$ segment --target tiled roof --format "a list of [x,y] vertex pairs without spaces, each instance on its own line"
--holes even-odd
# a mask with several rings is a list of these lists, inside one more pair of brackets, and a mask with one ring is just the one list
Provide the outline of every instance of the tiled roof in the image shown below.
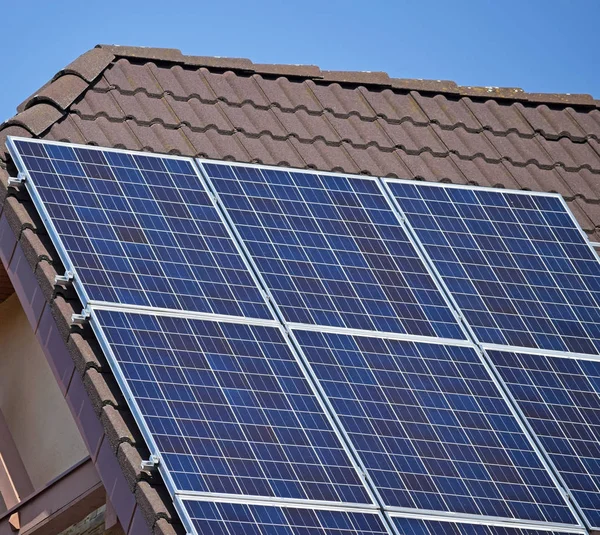
[[[461,87],[452,82],[394,79],[383,73],[322,71],[316,66],[258,65],[248,60],[184,56],[179,50],[100,46],[81,56],[18,107],[18,114],[0,126],[0,147],[9,134],[121,148],[376,175],[558,192],[566,198],[580,223],[594,241],[600,236],[600,102],[587,95],[530,94],[514,88]],[[80,383],[90,399],[76,408],[81,428],[97,467],[127,533],[173,534],[181,529],[161,481],[139,471],[140,459],[148,454],[130,413],[92,334],[70,327],[71,315],[82,307],[70,290],[53,288],[54,275],[63,269],[27,194],[5,187],[8,174],[15,171],[2,148],[0,152],[0,259],[9,267],[7,276],[0,265],[0,301],[12,292],[11,279],[35,329],[43,328],[44,317],[54,317],[56,336],[66,344],[73,360],[61,361],[48,337],[44,338],[49,356],[74,373],[67,382],[67,373],[56,373],[67,398]],[[105,440],[96,445],[95,423],[84,416],[87,405],[100,419]],[[122,470],[120,487],[106,466],[118,466]],[[135,501],[120,493],[135,493]]]

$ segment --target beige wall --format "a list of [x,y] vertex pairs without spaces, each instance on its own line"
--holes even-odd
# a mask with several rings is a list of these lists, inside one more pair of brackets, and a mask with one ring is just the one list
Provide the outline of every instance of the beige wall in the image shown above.
[[17,297],[15,293],[0,305],[0,406],[34,488],[38,489],[63,472],[87,455],[87,451],[69,410],[40,346],[37,341]]

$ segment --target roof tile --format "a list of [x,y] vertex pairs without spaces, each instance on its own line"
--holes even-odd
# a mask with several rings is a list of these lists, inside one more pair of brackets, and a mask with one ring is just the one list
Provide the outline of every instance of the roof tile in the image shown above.
[[539,136],[531,138],[524,138],[513,132],[511,132],[503,136],[493,134],[487,131],[482,133],[494,147],[502,157],[507,159],[512,163],[518,165],[526,165],[530,163],[537,163],[539,166],[548,168],[552,167],[555,163],[540,143]]
[[391,83],[391,79],[387,73],[374,71],[375,72],[367,71],[321,71],[321,76],[323,81],[353,84],[359,84],[378,85],[389,86]]
[[[76,103],[72,106],[71,111],[85,118],[94,119],[98,116],[102,115],[108,118],[122,118],[124,114],[123,109],[118,104],[114,94],[119,92],[113,90],[109,91],[99,91],[92,89],[86,93],[85,98]],[[127,98],[135,98],[130,96]]]
[[178,100],[187,100],[193,98],[197,98],[206,103],[212,103],[216,102],[217,98],[213,91],[209,87],[205,77],[196,69],[184,68],[178,65],[168,67],[149,64],[148,67],[158,83],[163,92],[168,93]]
[[439,93],[460,94],[460,89],[455,82],[443,80],[432,80],[408,79],[392,78],[391,83],[392,87],[396,89],[402,89],[412,91],[417,91]]
[[88,51],[76,59],[59,72],[59,75],[64,74],[74,74],[80,77],[87,82],[91,82],[97,78],[114,59],[114,55],[107,50],[95,48]]
[[584,141],[586,136],[585,132],[577,123],[569,112],[569,108],[557,109],[553,109],[544,104],[535,106],[524,104],[516,104],[520,111],[535,131],[543,134],[547,139],[557,139],[564,136],[568,136],[574,141]]
[[344,147],[349,156],[356,165],[360,174],[376,176],[389,176],[399,178],[407,178],[411,177],[411,172],[401,159],[400,151],[383,151],[374,146],[370,146],[365,148],[360,147],[356,147],[344,142]]
[[503,162],[489,162],[481,158],[468,159],[460,158],[454,154],[450,154],[450,158],[455,165],[466,179],[468,184],[489,187],[497,187],[519,189],[519,184],[507,167]]
[[379,119],[371,121],[361,119],[354,114],[344,119],[334,116],[328,112],[326,114],[328,122],[335,128],[338,137],[358,147],[365,147],[371,145],[375,145],[383,150],[390,151],[394,148],[394,144],[383,127],[383,120]]
[[238,136],[232,134],[228,135],[223,135],[214,130],[207,130],[203,132],[191,130],[187,125],[181,127],[181,132],[193,147],[193,155],[201,157],[216,159],[240,161],[246,161],[248,158],[248,154],[239,140]]
[[332,145],[328,145],[320,138],[315,139],[312,143],[304,142],[291,137],[290,142],[302,159],[300,167],[306,166],[310,168],[327,171],[338,171],[357,174],[359,170],[356,165],[349,157],[347,152],[342,146]]
[[81,333],[74,332],[68,338],[67,346],[72,356],[78,372],[82,377],[89,368],[93,368],[100,372],[108,372],[109,370],[107,361],[96,339],[95,338],[87,339],[83,337]]
[[214,68],[221,70],[234,70],[244,72],[254,72],[254,65],[251,60],[244,58],[233,58],[198,56],[186,56],[186,60],[185,62],[187,65]]
[[133,419],[131,412],[127,411],[120,411],[109,405],[103,405],[100,414],[100,419],[105,431],[106,436],[108,439],[114,452],[117,453],[118,448],[121,443],[126,442],[132,444],[143,440],[139,432],[136,433],[137,427]]
[[[586,167],[600,174],[600,155],[593,149],[591,144],[586,142],[580,143],[574,143],[568,138],[564,137],[554,141],[548,140],[542,136],[537,139],[545,150],[551,157],[554,162],[562,164],[567,170],[577,170]],[[595,141],[591,139],[591,143]]]
[[250,161],[267,165],[285,166],[292,167],[304,167],[304,163],[298,153],[294,148],[293,139],[287,140],[276,139],[267,134],[256,137],[251,137],[243,135],[239,135],[238,139],[247,152],[250,156]]
[[382,122],[381,125],[396,146],[411,154],[417,154],[426,151],[438,155],[444,156],[448,154],[448,150],[442,143],[431,126],[416,126],[408,121],[401,123],[396,123]]
[[596,109],[585,112],[571,108],[569,108],[568,112],[586,134],[588,136],[600,141],[600,110]]
[[431,127],[449,151],[458,154],[464,159],[472,159],[478,157],[482,157],[489,161],[494,162],[500,161],[501,156],[495,148],[486,137],[476,133],[470,132],[460,127],[450,130],[446,130],[434,123]]
[[258,136],[262,134],[268,134],[274,137],[285,138],[287,133],[277,119],[277,117],[271,110],[258,108],[251,104],[245,104],[241,106],[231,106],[221,102],[219,107],[222,112],[227,118],[229,122],[227,130],[231,132],[235,131],[239,131],[251,136]]
[[429,124],[429,120],[421,108],[417,103],[411,94],[394,92],[388,89],[382,91],[370,90],[363,88],[358,88],[362,95],[377,116],[385,118],[390,122],[402,122],[408,120],[417,125],[424,126]]
[[190,154],[191,145],[181,128],[164,128],[161,124],[156,124],[149,126],[139,125],[131,120],[127,122],[128,129],[137,140],[143,149],[153,152],[159,152],[168,154],[173,153],[181,155],[186,155]]
[[164,100],[171,110],[175,117],[174,125],[186,124],[192,128],[200,130],[205,130],[208,128],[213,128],[222,132],[232,132],[233,128],[226,118],[219,106],[208,106],[204,104],[197,98],[192,98],[188,100],[182,100],[176,99],[168,94],[165,94]]
[[351,88],[343,87],[339,83],[325,84],[318,82],[308,81],[307,85],[312,91],[322,107],[338,117],[345,118],[351,115],[367,119],[374,119],[377,115],[364,97],[360,87],[355,87]]
[[254,72],[266,75],[281,76],[296,78],[321,78],[322,74],[321,70],[318,66],[312,65],[298,65],[294,64],[284,65],[260,64],[253,64],[253,68]]
[[212,90],[219,100],[223,100],[230,104],[234,104],[241,105],[245,103],[251,103],[258,107],[268,108],[269,104],[257,83],[255,76],[242,76],[230,71],[220,74],[213,73],[206,69],[202,69],[201,73],[207,84]]
[[153,535],[185,535],[185,530],[182,524],[178,523],[171,523],[164,519],[158,519],[154,526],[153,531]]
[[180,122],[165,98],[161,98],[151,97],[141,91],[134,94],[128,94],[117,91],[111,91],[109,95],[115,100],[116,104],[122,112],[107,116],[110,118],[115,117],[122,121],[123,117],[133,119],[136,123],[147,125],[160,122],[166,126],[177,126]]
[[339,135],[332,126],[331,122],[327,120],[324,113],[317,115],[309,114],[305,109],[300,108],[294,113],[284,112],[277,108],[273,108],[272,113],[276,118],[286,132],[303,141],[310,141],[320,139],[328,143],[339,145],[341,139]]
[[531,191],[541,191],[556,192],[569,197],[574,195],[574,190],[569,187],[568,183],[564,182],[561,175],[557,169],[543,169],[533,164],[529,164],[524,166],[515,166],[509,162],[505,162],[506,167],[519,185],[519,188]]
[[104,374],[93,368],[89,368],[85,373],[83,377],[84,385],[97,415],[100,416],[102,409],[105,405],[111,405],[116,408],[124,407],[126,406],[124,397],[113,375],[108,373]]
[[23,127],[36,136],[40,135],[45,131],[63,116],[63,112],[51,104],[45,103],[39,103],[19,113],[9,120],[4,123],[3,127],[15,125]]
[[152,485],[146,481],[140,481],[137,486],[135,491],[136,499],[149,524],[155,522],[159,517],[171,522],[178,517],[171,499],[165,486],[163,485]]
[[509,132],[517,132],[523,136],[530,137],[534,135],[533,129],[520,112],[517,104],[513,103],[500,102],[493,100],[480,100],[466,98],[462,99],[465,104],[472,112],[484,129],[500,134],[505,134]]
[[444,95],[439,94],[434,96],[422,95],[417,92],[413,92],[412,96],[430,120],[443,127],[454,128],[461,126],[469,130],[476,132],[481,131],[482,126],[471,111],[465,104],[463,99],[448,98]]
[[410,170],[413,178],[431,181],[441,181],[459,184],[463,184],[467,182],[464,176],[456,165],[455,165],[450,157],[437,157],[429,152],[422,152],[418,155],[401,152],[401,159]]
[[120,91],[131,93],[141,90],[150,95],[161,97],[163,91],[153,74],[148,65],[132,63],[126,59],[119,59],[112,68],[105,71],[104,78],[110,87],[118,88]]
[[285,78],[269,79],[257,75],[255,79],[265,96],[268,102],[284,111],[292,112],[298,110],[303,109],[313,114],[321,114],[323,109],[310,88],[310,81],[298,81]]
[[141,464],[143,459],[148,459],[150,454],[147,448],[143,442],[137,442],[135,446],[127,442],[121,442],[118,447],[117,454],[117,459],[123,471],[132,492],[135,491],[138,482],[143,478],[147,477],[146,472],[142,471]]
[[23,109],[27,109],[39,103],[47,102],[63,110],[69,107],[88,87],[88,83],[78,76],[71,74],[65,74],[52,83],[48,85],[30,98]]
[[111,53],[117,56],[125,56],[133,58],[138,58],[157,61],[182,62],[185,59],[180,50],[171,48],[138,47],[132,46],[108,45],[99,45],[96,47]]

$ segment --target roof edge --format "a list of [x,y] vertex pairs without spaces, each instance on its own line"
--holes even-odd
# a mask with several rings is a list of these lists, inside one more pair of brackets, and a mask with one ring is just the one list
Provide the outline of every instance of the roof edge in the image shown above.
[[452,81],[416,79],[392,78],[385,72],[355,71],[325,71],[314,65],[274,64],[257,64],[246,58],[229,58],[185,55],[178,49],[98,44],[95,48],[111,54],[116,58],[134,58],[183,65],[235,71],[241,73],[306,78],[318,82],[368,86],[408,91],[416,91],[468,97],[527,102],[542,104],[600,108],[600,101],[588,94],[550,93],[529,93],[520,88],[461,86]]

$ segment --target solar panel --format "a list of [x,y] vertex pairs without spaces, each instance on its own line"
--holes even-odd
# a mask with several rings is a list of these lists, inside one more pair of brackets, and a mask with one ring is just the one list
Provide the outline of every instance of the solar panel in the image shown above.
[[464,336],[445,300],[375,181],[370,178],[351,178],[341,175],[330,175],[213,163],[199,162],[225,207],[286,320],[290,322],[460,339]]
[[92,320],[121,381],[133,400],[143,429],[149,430],[151,442],[178,491],[244,495],[337,502],[372,503],[356,470],[278,327],[259,326],[102,310],[95,310]]
[[600,263],[559,196],[428,185],[417,185],[389,180],[387,183],[452,295],[480,341],[486,343],[594,354],[600,352]]
[[75,273],[85,292],[84,301],[90,300],[270,319],[271,315],[259,290],[195,170],[192,160],[173,157],[126,153],[116,150],[88,148],[43,142],[13,139],[11,144],[13,156],[29,177],[28,187],[46,219],[58,250],[63,253],[63,260]]
[[584,512],[592,526],[600,527],[600,362],[573,358],[498,351],[488,351],[489,356],[557,469],[576,502]]
[[569,524],[576,522],[559,490],[528,440],[481,360],[472,348],[358,336],[295,330],[294,334],[380,495],[386,506]]
[[567,535],[568,532],[552,531],[543,531],[539,529],[531,529],[520,527],[478,524],[459,522],[411,518],[393,517],[392,519],[395,526],[401,535]]
[[307,509],[284,506],[182,500],[183,507],[194,529],[196,534],[227,535],[389,535],[380,514],[337,510]]

